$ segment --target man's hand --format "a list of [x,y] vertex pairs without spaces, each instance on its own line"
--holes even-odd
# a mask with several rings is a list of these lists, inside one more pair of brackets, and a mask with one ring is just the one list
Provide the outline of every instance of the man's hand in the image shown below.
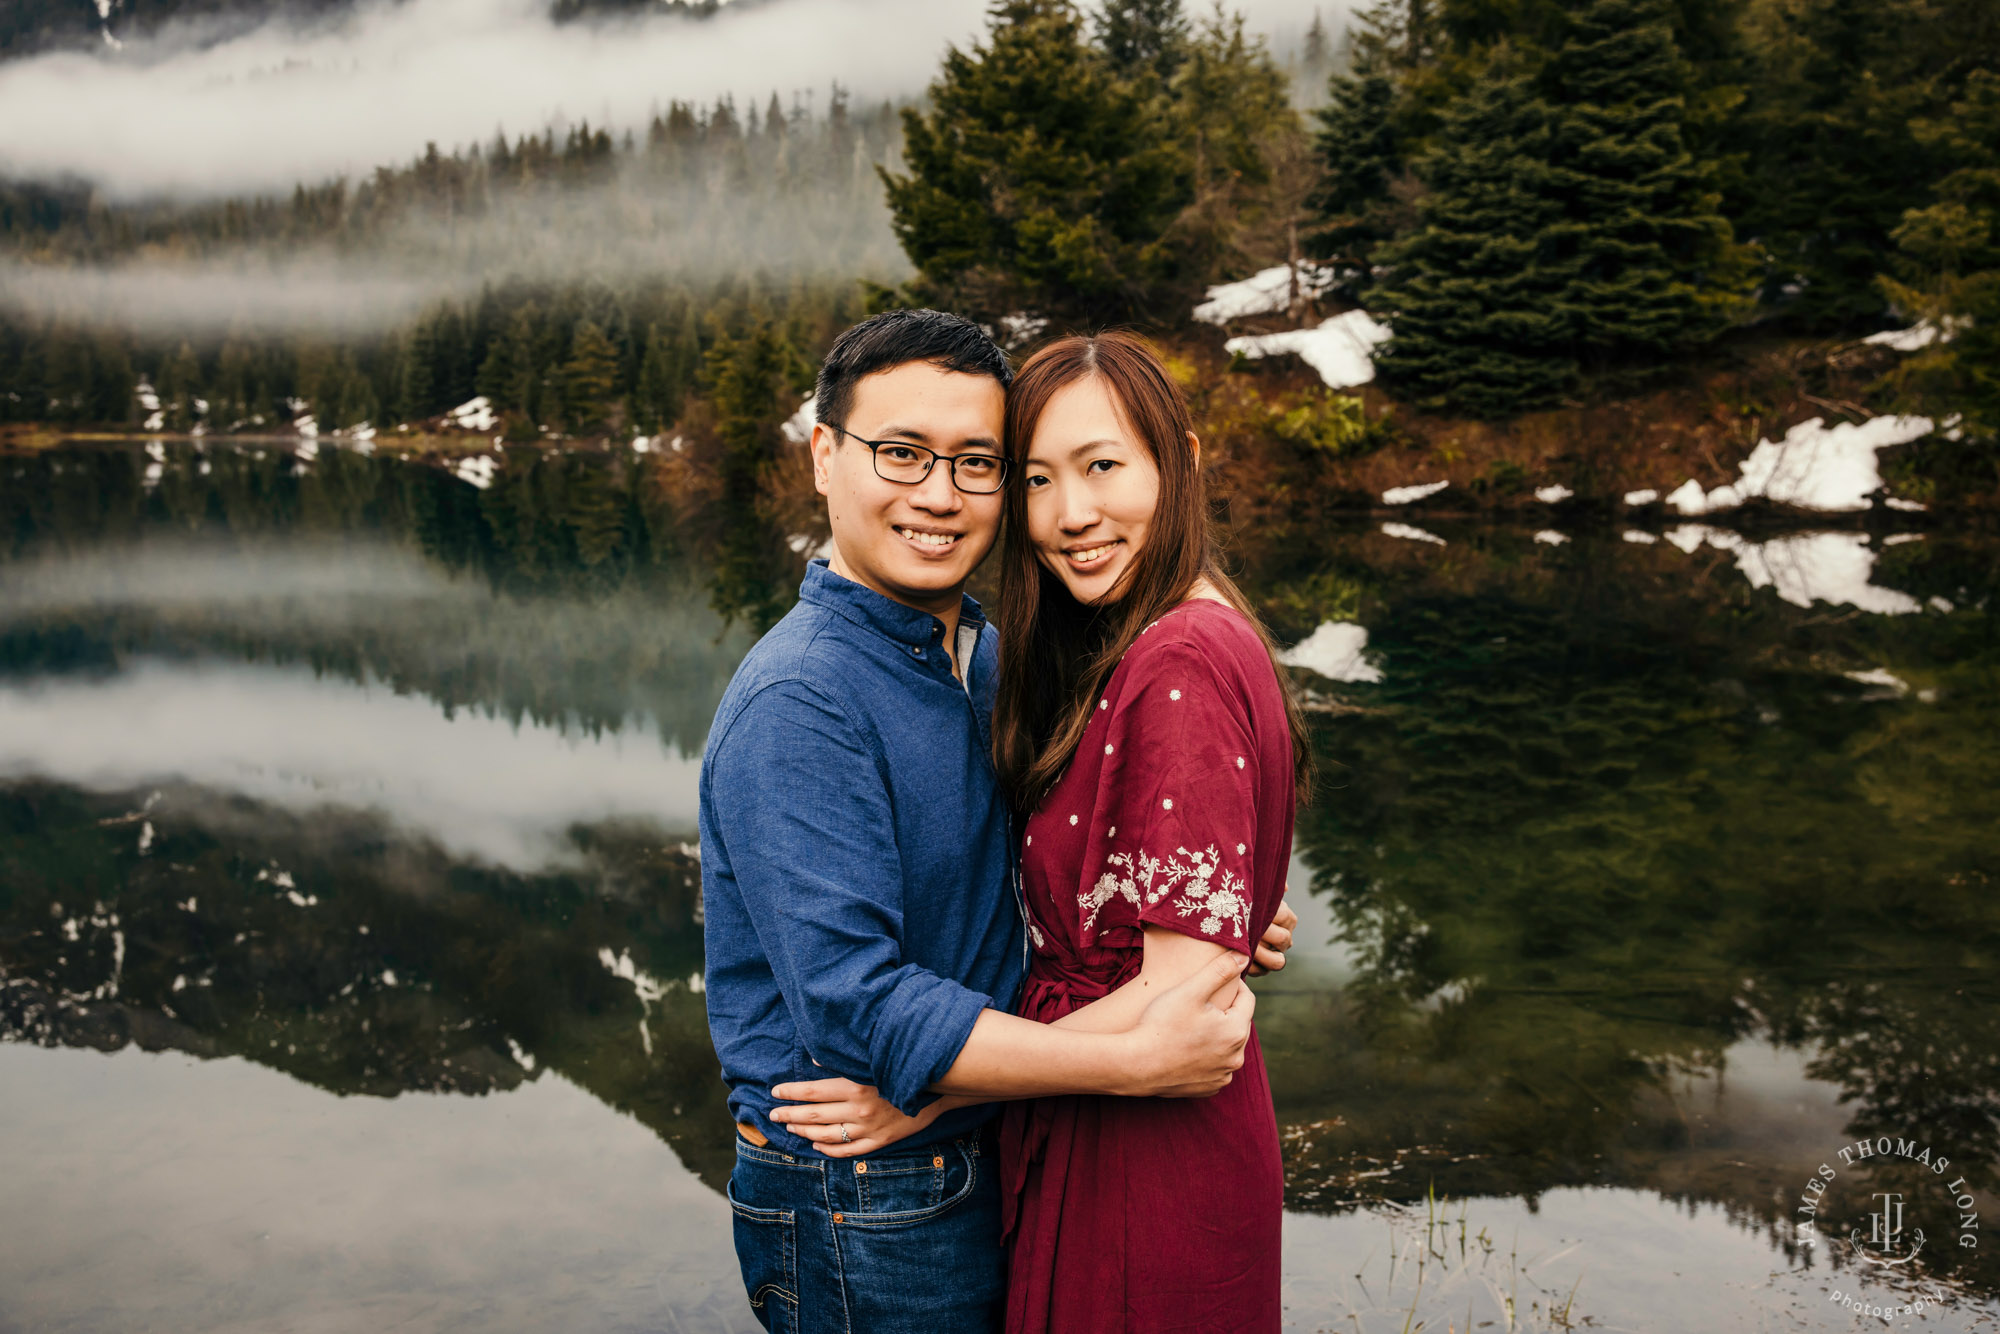
[[1290,907],[1288,901],[1281,900],[1276,915],[1255,949],[1252,962],[1247,971],[1248,976],[1255,977],[1282,970],[1286,965],[1286,953],[1294,944],[1294,931],[1300,921],[1297,915]]
[[1241,980],[1244,957],[1225,950],[1182,982],[1165,990],[1146,1007],[1129,1036],[1134,1048],[1133,1087],[1125,1091],[1136,1096],[1207,1097],[1227,1086],[1243,1063],[1256,999]]

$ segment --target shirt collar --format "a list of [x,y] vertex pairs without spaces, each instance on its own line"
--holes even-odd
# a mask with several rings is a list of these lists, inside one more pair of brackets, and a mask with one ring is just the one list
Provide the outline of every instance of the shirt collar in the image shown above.
[[[905,605],[831,571],[827,558],[819,557],[809,561],[800,590],[800,600],[829,609],[845,619],[903,645],[924,646],[932,644],[942,623],[929,613]],[[960,624],[977,630],[986,623],[979,603],[969,596],[961,594]]]

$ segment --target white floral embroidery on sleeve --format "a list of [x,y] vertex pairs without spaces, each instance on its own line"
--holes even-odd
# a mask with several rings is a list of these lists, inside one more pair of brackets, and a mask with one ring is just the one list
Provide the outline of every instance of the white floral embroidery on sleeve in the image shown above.
[[1079,907],[1084,911],[1084,930],[1092,929],[1102,908],[1116,896],[1136,906],[1152,906],[1172,896],[1179,917],[1200,916],[1199,927],[1204,935],[1219,936],[1226,924],[1235,940],[1246,938],[1252,899],[1243,878],[1221,866],[1219,850],[1213,844],[1205,850],[1176,849],[1176,856],[1154,857],[1144,851],[1111,853],[1105,860],[1106,869],[1091,889],[1078,896]]

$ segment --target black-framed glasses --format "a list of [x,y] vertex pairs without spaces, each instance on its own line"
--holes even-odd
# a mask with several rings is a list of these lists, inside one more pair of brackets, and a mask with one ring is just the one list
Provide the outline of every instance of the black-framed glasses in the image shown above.
[[939,460],[947,463],[952,483],[959,491],[969,494],[991,494],[1002,489],[1009,469],[1009,461],[999,456],[980,453],[965,453],[947,456],[923,446],[901,441],[879,441],[865,439],[837,425],[826,423],[837,432],[869,447],[876,474],[885,480],[912,486],[926,479]]

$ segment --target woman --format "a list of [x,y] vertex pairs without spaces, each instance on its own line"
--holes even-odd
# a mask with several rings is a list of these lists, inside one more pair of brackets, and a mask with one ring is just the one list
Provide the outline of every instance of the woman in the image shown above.
[[[1290,852],[1295,795],[1309,778],[1306,733],[1267,636],[1215,559],[1187,405],[1155,353],[1139,338],[1119,333],[1060,339],[1023,366],[1008,397],[1007,449],[1020,482],[1007,496],[999,622],[1002,658],[995,745],[999,774],[1026,818],[1022,873],[1034,952],[1020,1013],[1044,1021],[1112,1030],[1128,1027],[1149,1000],[1226,949],[1248,955],[1279,906]],[[1009,1331],[1277,1330],[1282,1180],[1274,1108],[1254,1033],[1242,1069],[1218,1095],[1198,1100],[1063,1097],[1011,1106],[1001,1135],[1010,1247]]]
[[[1229,950],[1248,957],[1278,910],[1290,851],[1294,798],[1307,779],[1306,732],[1262,628],[1216,562],[1187,406],[1154,352],[1141,339],[1118,333],[1058,340],[1028,360],[1008,396],[1006,446],[1011,463],[1001,558],[1001,671],[994,740],[997,769],[1025,820],[1021,863],[1033,957],[1020,1009],[1027,1018],[1105,1032],[1130,1029],[1152,998]],[[1273,1105],[1255,1033],[1230,1085],[1207,1099],[1047,1098],[1009,1108],[1001,1137],[1004,1209],[1011,1246],[1009,1331],[1264,1331],[1278,1328],[1282,1178]],[[906,1118],[866,1086],[834,1079],[789,1087],[780,1096],[838,1104],[842,1133],[879,1148],[967,1099],[945,1098]],[[772,1113],[834,1157],[854,1151],[805,1107]]]

